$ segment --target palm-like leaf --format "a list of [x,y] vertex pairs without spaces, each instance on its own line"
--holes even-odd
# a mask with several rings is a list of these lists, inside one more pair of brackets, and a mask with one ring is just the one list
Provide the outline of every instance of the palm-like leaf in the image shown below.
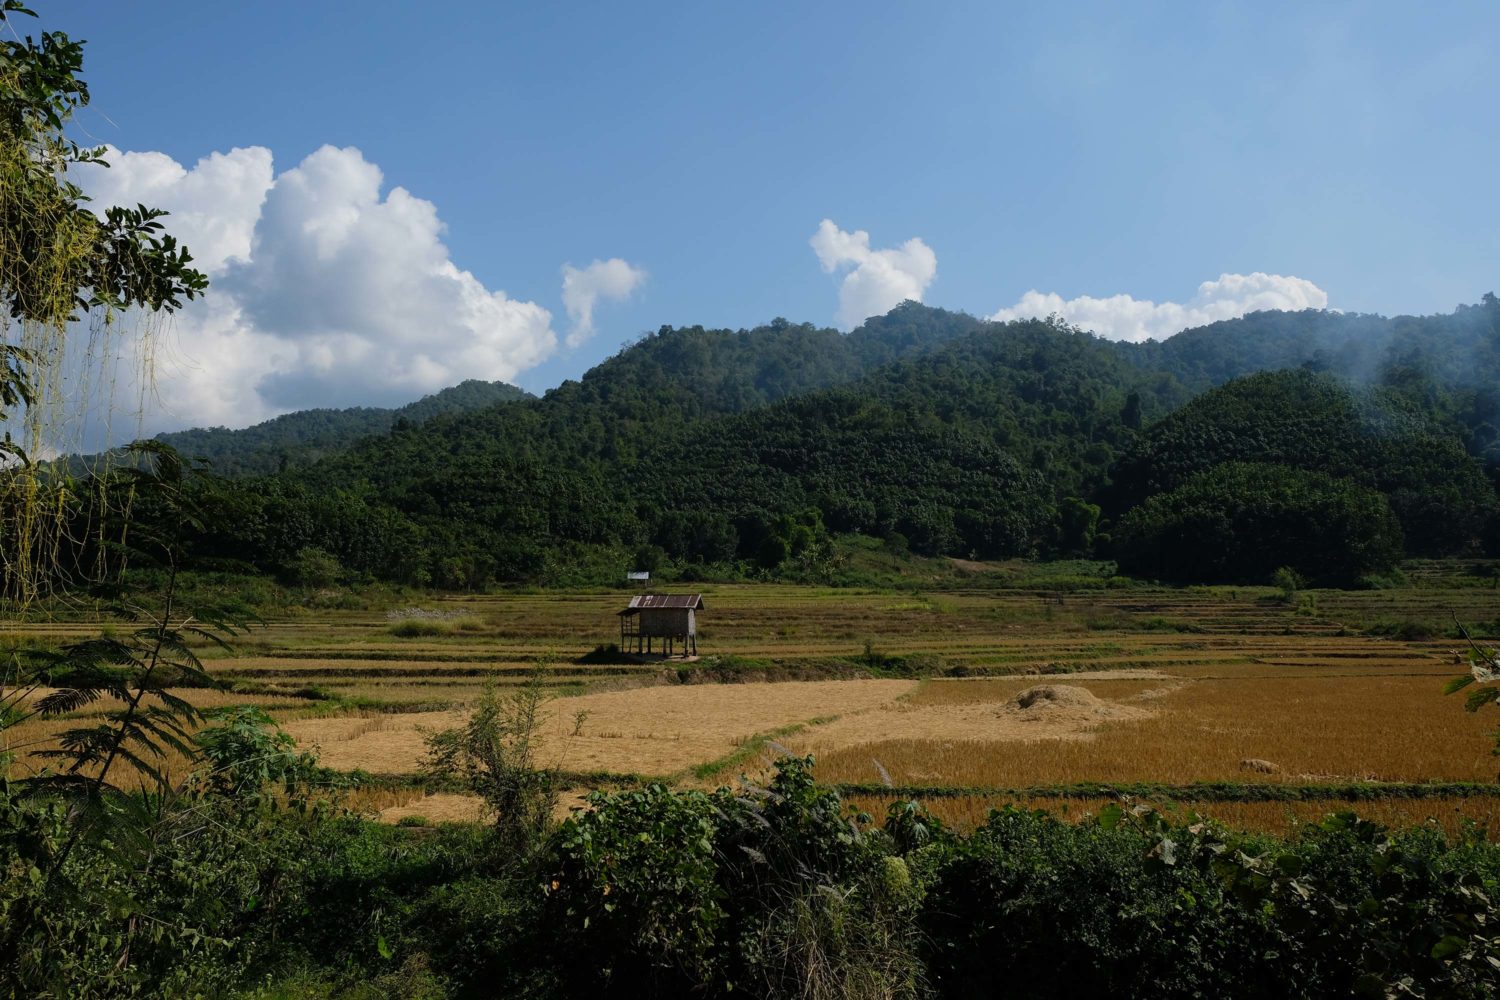
[[1465,705],[1467,711],[1474,712],[1485,705],[1496,701],[1500,696],[1500,688],[1491,686],[1482,688],[1470,694]]
[[54,691],[40,698],[36,703],[38,714],[45,718],[49,718],[74,712],[98,700],[105,693],[99,688],[62,688]]
[[1475,678],[1471,673],[1453,678],[1444,684],[1443,691],[1445,695],[1452,694],[1467,687],[1475,682]]

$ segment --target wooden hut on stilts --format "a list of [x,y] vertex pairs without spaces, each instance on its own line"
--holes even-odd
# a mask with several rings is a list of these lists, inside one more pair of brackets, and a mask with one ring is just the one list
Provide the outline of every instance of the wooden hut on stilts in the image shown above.
[[657,654],[668,657],[676,655],[697,655],[696,638],[696,613],[705,608],[701,595],[646,595],[632,597],[627,607],[618,613],[620,621],[620,647],[622,651],[646,655]]

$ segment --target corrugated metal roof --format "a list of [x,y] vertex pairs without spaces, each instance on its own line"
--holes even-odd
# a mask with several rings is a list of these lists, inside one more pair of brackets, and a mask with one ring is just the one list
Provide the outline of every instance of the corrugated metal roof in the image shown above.
[[640,595],[632,597],[627,608],[618,613],[621,615],[633,614],[641,610],[670,608],[702,610],[704,605],[701,595]]

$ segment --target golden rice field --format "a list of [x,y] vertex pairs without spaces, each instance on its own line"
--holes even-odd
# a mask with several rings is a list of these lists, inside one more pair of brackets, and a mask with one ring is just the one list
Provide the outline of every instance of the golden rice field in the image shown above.
[[[876,760],[897,784],[1009,788],[1083,781],[1126,782],[1256,781],[1310,783],[1361,781],[1493,781],[1499,768],[1489,734],[1500,720],[1465,712],[1461,699],[1440,696],[1442,673],[1412,676],[1322,676],[1304,670],[1292,675],[1165,681],[1066,679],[1057,685],[1084,687],[1100,703],[1065,719],[1013,712],[1010,700],[1035,680],[932,681],[906,703],[820,729],[797,740],[799,747],[819,754],[819,776],[837,782],[880,781]],[[1272,773],[1249,772],[1242,761],[1261,760],[1276,766]]]
[[[1459,670],[1457,641],[1424,637],[1456,615],[1469,623],[1500,621],[1500,592],[1432,571],[1401,591],[1311,593],[1289,604],[1268,588],[1108,589],[1075,593],[986,589],[897,592],[766,585],[705,585],[699,640],[703,663],[602,662],[588,652],[616,639],[621,592],[523,593],[427,599],[420,606],[447,616],[408,634],[384,612],[310,611],[290,614],[241,638],[230,652],[204,647],[199,653],[226,690],[184,692],[202,707],[260,704],[328,766],[416,779],[429,731],[458,723],[487,684],[522,684],[537,668],[552,693],[542,740],[547,760],[568,773],[617,780],[652,778],[699,785],[763,769],[774,748],[817,754],[819,779],[837,783],[993,789],[997,792],[931,799],[934,810],[959,823],[976,822],[1011,789],[1079,783],[1230,781],[1294,785],[1360,782],[1494,781],[1500,762],[1489,751],[1499,713],[1472,715],[1439,688]],[[1394,822],[1489,820],[1500,806],[1500,795],[1361,802],[1359,812]],[[1187,804],[1227,822],[1277,830],[1346,806],[1332,800]],[[439,819],[475,816],[473,800],[428,795],[415,788],[362,792],[371,811]],[[717,656],[821,679],[775,683],[679,683],[707,670]],[[6,626],[0,641],[68,641],[98,628],[82,622]],[[69,719],[28,722],[3,734],[11,747],[40,748],[91,713]],[[855,678],[860,665],[898,663],[904,657],[922,676]],[[1098,799],[1029,800],[1070,815],[1098,809]],[[1022,708],[1017,696],[1041,684],[1060,692]]]
[[[823,715],[866,712],[892,703],[919,687],[915,680],[850,680],[733,685],[673,685],[555,699],[549,704],[542,728],[541,763],[568,772],[611,772],[663,778],[729,754],[757,733],[809,722]],[[302,745],[318,747],[323,764],[340,769],[390,773],[417,772],[425,752],[424,734],[463,723],[464,711],[305,719],[288,722],[285,727]],[[588,713],[581,725],[574,722],[579,712]]]

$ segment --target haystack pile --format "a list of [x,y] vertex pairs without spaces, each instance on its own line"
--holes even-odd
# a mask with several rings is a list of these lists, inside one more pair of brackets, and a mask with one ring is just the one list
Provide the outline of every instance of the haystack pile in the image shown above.
[[1055,724],[1062,723],[1089,723],[1111,720],[1140,718],[1150,714],[1143,709],[1101,699],[1082,686],[1067,684],[1033,686],[1023,691],[1001,706],[999,714],[1019,721]]

